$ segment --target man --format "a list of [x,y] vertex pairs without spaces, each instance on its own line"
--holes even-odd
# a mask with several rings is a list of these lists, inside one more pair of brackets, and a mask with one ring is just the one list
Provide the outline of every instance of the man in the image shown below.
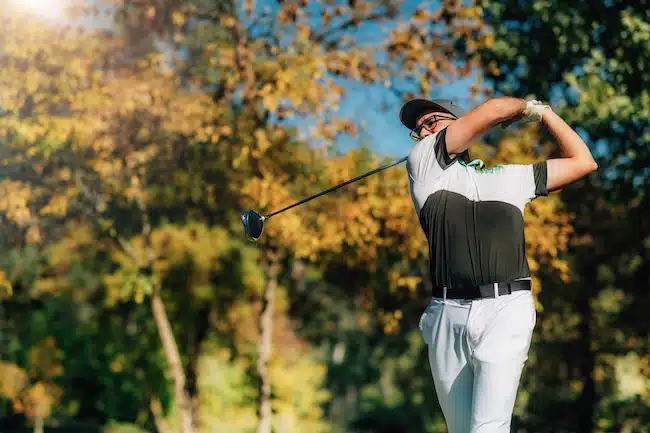
[[[415,99],[404,104],[399,117],[417,143],[409,154],[407,164],[412,198],[423,230],[428,239],[433,299],[420,319],[420,330],[427,345],[431,370],[437,395],[450,433],[505,433],[510,431],[511,418],[522,369],[527,358],[536,318],[525,246],[523,213],[527,202],[571,183],[596,170],[597,166],[586,144],[550,107],[539,102],[507,97],[490,99],[465,115],[452,101]],[[558,143],[564,157],[526,165],[503,165],[487,170],[477,170],[482,161],[469,161],[468,147],[494,126],[515,122],[542,121]]]

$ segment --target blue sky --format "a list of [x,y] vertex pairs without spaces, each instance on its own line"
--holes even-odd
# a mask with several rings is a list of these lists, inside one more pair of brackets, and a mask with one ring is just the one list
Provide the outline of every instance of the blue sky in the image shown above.
[[[341,115],[347,118],[355,118],[364,128],[364,133],[359,137],[345,137],[337,143],[342,150],[356,147],[363,141],[374,150],[381,154],[397,157],[405,156],[413,143],[408,136],[408,131],[399,120],[398,115],[402,102],[393,93],[379,85],[375,86],[355,85],[357,86],[346,86],[347,93],[341,107]],[[453,99],[460,103],[465,109],[471,108],[469,86],[474,79],[464,79],[440,88],[432,95],[423,95],[427,97]]]
[[[356,147],[361,144],[367,145],[380,154],[396,157],[404,156],[413,143],[408,136],[408,130],[399,122],[398,115],[402,102],[395,94],[381,85],[368,85],[348,82],[343,85],[347,92],[341,104],[341,110],[337,113],[340,117],[355,119],[363,130],[362,136],[356,137],[344,136],[336,142],[337,149],[343,151]],[[467,110],[479,102],[470,100],[469,85],[475,81],[473,77],[437,87],[432,95],[417,95],[421,97],[453,99]],[[377,47],[384,41],[391,29],[374,23],[366,23],[352,34],[357,46],[366,45]],[[400,10],[401,18],[407,19],[417,7],[428,10],[438,10],[441,6],[441,0],[403,0]],[[276,2],[263,0],[256,3],[259,9]],[[320,5],[312,2],[313,16],[318,16]],[[337,26],[336,18],[329,25]]]

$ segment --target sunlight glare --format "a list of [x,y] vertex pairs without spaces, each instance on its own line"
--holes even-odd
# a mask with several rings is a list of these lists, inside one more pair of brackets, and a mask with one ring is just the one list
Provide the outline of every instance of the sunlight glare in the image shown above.
[[40,18],[51,20],[60,20],[65,19],[65,8],[69,2],[69,0],[9,0],[11,5],[15,8],[23,11],[31,13]]

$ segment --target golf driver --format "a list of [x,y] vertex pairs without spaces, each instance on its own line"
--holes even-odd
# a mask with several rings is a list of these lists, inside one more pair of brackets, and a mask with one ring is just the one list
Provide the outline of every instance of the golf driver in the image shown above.
[[390,164],[379,167],[369,172],[359,176],[314,195],[311,196],[291,205],[270,214],[264,216],[253,210],[249,210],[241,215],[241,219],[244,226],[244,230],[245,234],[249,240],[254,242],[258,240],[262,234],[264,227],[264,221],[278,214],[323,195],[373,174],[401,163],[407,160],[408,156],[401,159]]

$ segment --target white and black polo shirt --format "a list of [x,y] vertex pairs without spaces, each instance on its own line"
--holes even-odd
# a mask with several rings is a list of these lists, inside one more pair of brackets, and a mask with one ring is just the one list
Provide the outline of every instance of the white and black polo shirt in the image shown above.
[[529,165],[504,165],[478,171],[474,163],[468,163],[466,158],[450,157],[447,152],[445,138],[446,128],[437,133],[426,137],[417,143],[409,154],[407,162],[412,198],[422,227],[428,239],[431,280],[434,288],[447,287],[448,291],[454,288],[511,281],[531,276],[526,255],[523,214],[525,205],[538,196],[548,194],[546,161]]

